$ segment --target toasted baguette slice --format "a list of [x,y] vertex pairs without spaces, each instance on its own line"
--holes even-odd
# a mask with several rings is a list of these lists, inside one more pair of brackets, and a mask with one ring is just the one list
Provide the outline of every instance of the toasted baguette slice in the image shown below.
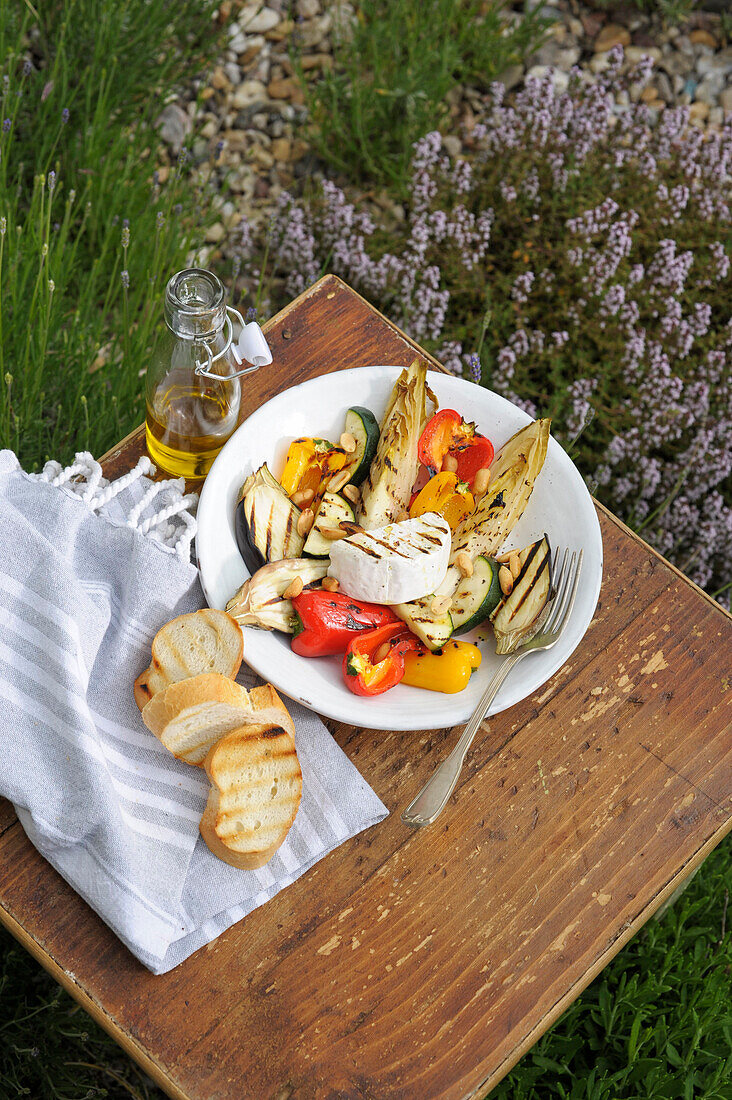
[[249,691],[221,673],[207,673],[178,682],[157,693],[143,709],[142,718],[148,728],[175,756],[192,764],[201,765],[211,747],[223,736],[232,730],[249,723],[258,724],[273,722],[285,728],[294,737],[294,727],[288,711],[271,685],[256,687]]
[[204,766],[211,784],[207,805],[200,823],[201,835],[212,853],[234,867],[249,869],[260,867],[268,862],[283,842],[296,816],[301,797],[302,775],[292,734],[280,725],[269,723],[242,726],[228,733],[207,753]]
[[141,711],[154,695],[171,684],[207,672],[218,672],[234,680],[241,665],[243,653],[243,637],[241,629],[234,619],[223,611],[208,608],[177,617],[162,627],[153,640],[151,665],[135,680],[134,694],[137,705]]

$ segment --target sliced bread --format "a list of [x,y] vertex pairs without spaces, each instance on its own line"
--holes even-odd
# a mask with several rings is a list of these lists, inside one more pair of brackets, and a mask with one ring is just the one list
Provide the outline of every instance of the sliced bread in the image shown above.
[[173,755],[192,764],[201,765],[207,754],[220,738],[231,731],[248,723],[258,724],[275,723],[285,728],[294,739],[294,727],[288,712],[271,684],[256,687],[249,691],[221,673],[205,673],[173,684],[155,694],[142,710],[142,718],[148,728]]
[[241,629],[234,619],[223,611],[207,608],[196,612],[177,617],[162,627],[153,640],[151,665],[134,682],[134,697],[141,711],[155,694],[165,689],[171,684],[203,673],[217,672],[234,680],[241,665],[243,653],[243,637]]
[[242,726],[227,733],[208,752],[204,765],[211,784],[207,805],[200,823],[201,835],[212,853],[232,866],[244,869],[259,868],[269,861],[282,843],[295,819],[301,798],[302,776],[292,732],[273,722]]

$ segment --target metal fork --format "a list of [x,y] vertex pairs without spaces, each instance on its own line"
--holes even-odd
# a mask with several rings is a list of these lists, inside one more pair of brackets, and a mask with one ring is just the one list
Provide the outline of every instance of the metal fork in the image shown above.
[[[570,552],[565,548],[561,563],[555,571],[553,595],[546,609],[537,620],[535,635],[514,653],[508,656],[498,669],[476,707],[457,744],[445,761],[436,770],[416,797],[401,815],[403,823],[417,828],[432,823],[444,808],[457,782],[466,755],[476,733],[498,691],[508,675],[518,662],[530,653],[549,649],[556,644],[571,614],[575,601],[583,557],[583,550]],[[559,561],[561,551],[557,550],[555,560]]]

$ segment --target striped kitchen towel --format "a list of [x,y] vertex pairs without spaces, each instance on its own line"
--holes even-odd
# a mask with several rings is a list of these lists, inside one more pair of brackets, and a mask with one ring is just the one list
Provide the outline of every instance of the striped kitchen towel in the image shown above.
[[[81,454],[70,468],[49,462],[41,475],[26,475],[11,451],[0,451],[0,601],[3,629],[0,641],[0,794],[12,800],[24,829],[36,847],[152,972],[166,972],[288,885],[339,844],[386,816],[386,809],[314,714],[288,701],[297,732],[297,747],[304,779],[301,806],[286,841],[266,867],[248,872],[235,869],[213,857],[199,836],[198,825],[209,793],[205,772],[175,759],[145,727],[133,699],[132,682],[149,663],[152,637],[167,620],[204,605],[196,568],[191,562],[195,497],[183,495],[183,481],[152,483],[144,475],[153,471],[146,457],[126,476],[109,485],[91,455]],[[255,677],[244,668],[239,680],[251,687]]]

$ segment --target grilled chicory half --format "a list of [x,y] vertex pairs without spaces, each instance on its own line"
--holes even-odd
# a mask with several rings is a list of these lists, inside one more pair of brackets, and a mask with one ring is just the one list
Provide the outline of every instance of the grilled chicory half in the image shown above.
[[497,553],[525,510],[536,480],[545,460],[551,423],[548,418],[532,422],[514,434],[498,452],[491,466],[491,475],[488,488],[476,507],[458,526],[453,536],[451,562],[464,550],[473,558],[478,554],[491,557]]
[[445,578],[435,592],[418,600],[393,606],[394,611],[431,650],[441,649],[456,627],[449,610],[434,608],[435,596],[458,601],[456,620],[461,622],[464,616],[457,593],[463,574],[455,563],[459,555],[467,553],[474,565],[479,556],[493,558],[513,529],[523,513],[545,459],[549,438],[550,420],[544,419],[531,423],[511,437],[498,453],[491,466],[491,479],[487,490],[471,513],[462,520],[453,534],[449,567]]
[[297,622],[292,602],[283,596],[296,577],[301,578],[306,588],[326,576],[329,565],[329,559],[312,559],[292,558],[270,563],[257,570],[240,588],[226,606],[226,611],[242,626],[246,625],[293,634]]
[[361,486],[361,502],[358,521],[367,531],[401,519],[408,509],[412,490],[418,472],[418,442],[428,418],[427,397],[437,406],[437,402],[426,382],[427,365],[416,358],[409,367],[403,370],[396,382],[381,424],[377,451],[367,476]]

